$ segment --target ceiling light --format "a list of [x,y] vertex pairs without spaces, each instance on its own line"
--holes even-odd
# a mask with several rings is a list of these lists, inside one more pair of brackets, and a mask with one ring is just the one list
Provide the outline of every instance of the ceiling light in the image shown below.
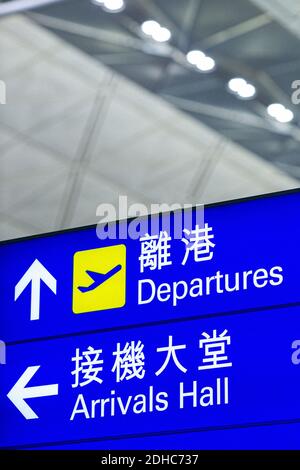
[[239,97],[246,99],[248,99],[254,97],[256,93],[256,88],[252,85],[248,83],[245,84],[245,85],[241,87],[238,93]]
[[146,20],[141,26],[141,28],[144,34],[150,36],[152,36],[156,30],[158,30],[161,28],[159,23],[153,20]]
[[267,109],[268,114],[279,122],[282,123],[287,123],[292,121],[294,117],[294,116],[293,112],[281,104],[277,103],[272,103],[274,104],[269,105]]
[[229,90],[234,93],[238,97],[244,99],[248,99],[253,98],[256,94],[256,87],[249,83],[244,79],[239,77],[237,77],[230,80],[229,79],[228,86]]
[[118,12],[122,11],[125,7],[125,5],[124,0],[103,0],[103,6],[107,11],[114,12]]
[[205,57],[205,55],[202,51],[198,50],[193,50],[189,52],[188,52],[186,56],[188,62],[193,65],[197,65],[198,62]]
[[144,22],[143,22],[141,26],[141,28],[143,32],[146,36],[149,36],[154,40],[158,42],[168,42],[171,37],[171,33],[169,29],[165,27],[163,27],[156,21],[152,20],[148,20]]
[[211,71],[215,69],[216,64],[214,59],[208,56],[203,52],[200,50],[190,50],[186,55],[186,60],[192,65],[202,72],[207,72]]
[[170,30],[164,27],[160,27],[157,29],[155,29],[152,35],[152,37],[155,41],[160,42],[167,42],[171,38],[171,34]]
[[276,118],[276,116],[283,112],[284,112],[285,108],[282,104],[275,103],[270,105],[269,105],[267,109],[269,115],[272,117]]
[[289,109],[285,109],[283,113],[281,113],[278,117],[277,115],[277,120],[282,123],[287,123],[291,122],[294,118],[294,113],[290,110]]
[[246,80],[245,80],[242,78],[233,78],[228,82],[228,86],[230,90],[236,93],[238,93],[239,90],[247,84]]
[[196,65],[196,66],[200,71],[205,72],[211,71],[214,70],[215,66],[215,61],[211,57],[205,56],[199,60]]

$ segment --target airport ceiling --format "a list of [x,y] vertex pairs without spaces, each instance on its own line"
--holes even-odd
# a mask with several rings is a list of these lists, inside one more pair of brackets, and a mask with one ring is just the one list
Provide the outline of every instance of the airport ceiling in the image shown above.
[[[275,0],[124,0],[125,8],[116,14],[109,11],[95,0],[65,0],[28,12],[29,17],[94,58],[141,85],[241,145],[264,158],[294,177],[300,178],[300,105],[293,105],[291,101],[292,90],[291,85],[294,80],[300,79],[300,34],[300,8],[298,0],[286,0],[282,2]],[[256,96],[251,99],[241,99],[228,90],[228,81],[234,77],[241,77],[256,87]],[[186,60],[186,54],[192,50],[200,50],[215,60],[216,66],[212,72],[201,72]],[[156,42],[143,33],[141,26],[145,20],[154,20],[171,32],[171,39],[167,42]],[[280,103],[294,113],[294,119],[289,123],[281,124],[267,114],[267,107],[273,103]]]

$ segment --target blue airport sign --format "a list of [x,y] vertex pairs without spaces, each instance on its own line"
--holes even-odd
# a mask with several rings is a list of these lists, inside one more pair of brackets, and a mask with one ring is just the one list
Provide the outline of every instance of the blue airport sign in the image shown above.
[[[299,253],[300,227],[297,216],[300,205],[300,192],[296,191],[208,206],[203,214],[201,206],[188,211],[191,217],[186,219],[179,213],[163,215],[154,219],[158,231],[150,233],[146,230],[147,218],[140,222],[138,238],[100,239],[96,226],[0,243],[0,300],[0,416],[3,424],[0,429],[0,448],[85,446],[89,444],[135,441],[141,449],[158,437],[161,448],[166,447],[172,435],[186,435],[193,448],[212,448],[212,441],[206,436],[247,428],[254,446],[261,427],[268,429],[285,426],[285,432],[276,434],[278,447],[289,448],[294,427],[300,424],[299,378],[300,352],[300,326]],[[118,223],[117,230],[125,235],[136,221],[127,220]],[[223,442],[215,442],[215,448],[233,448]],[[111,225],[99,227],[101,231],[113,229]]]
[[290,424],[300,420],[299,379],[299,367],[300,347],[293,347],[296,332],[300,330],[300,307],[287,309],[269,310],[148,326],[101,333],[92,333],[63,338],[22,343],[7,347],[7,366],[1,368],[1,407],[2,423],[0,441],[2,446],[31,446],[75,442],[105,440],[161,434],[183,433],[250,427],[255,428],[263,425]]
[[[257,199],[211,206],[205,209],[205,226],[199,228],[198,234],[195,227],[182,235],[182,239],[165,239],[161,231],[153,239],[100,240],[94,227],[0,244],[0,257],[1,261],[0,280],[1,315],[0,322],[1,339],[8,342],[135,325],[249,309],[300,302],[299,280],[300,274],[299,252],[300,226],[297,216],[300,204],[300,193],[296,192]],[[122,230],[129,225],[126,221],[120,223]],[[194,209],[194,215],[201,209]]]

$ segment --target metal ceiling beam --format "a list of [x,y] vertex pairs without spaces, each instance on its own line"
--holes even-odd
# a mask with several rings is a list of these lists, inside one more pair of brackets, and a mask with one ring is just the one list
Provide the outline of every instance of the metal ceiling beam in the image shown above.
[[97,54],[93,54],[93,57],[99,60],[104,64],[109,66],[132,65],[149,65],[151,60],[150,57],[137,51],[130,51],[128,52],[105,53]]
[[0,4],[0,16],[3,16],[18,13],[45,6],[52,4],[61,2],[66,0],[14,0],[9,2],[3,3]]
[[[141,6],[150,14],[153,19],[158,20],[161,24],[170,28],[177,41],[177,46],[178,47],[166,44],[159,44],[158,51],[163,45],[165,48],[165,56],[167,60],[165,62],[162,66],[160,75],[152,90],[154,92],[158,93],[167,86],[173,71],[174,63],[185,68],[189,67],[186,61],[184,51],[189,46],[189,37],[199,13],[199,10],[203,0],[189,0],[186,6],[181,27],[174,23],[170,16],[164,13],[162,9],[158,7],[154,1],[150,0],[138,0]],[[145,50],[145,52],[151,54],[151,47],[156,46],[145,43],[145,47],[150,47],[149,50]]]
[[233,110],[219,106],[206,104],[172,96],[171,95],[163,94],[164,98],[182,110],[197,114],[199,114],[227,121],[231,121],[243,125],[260,129],[265,129],[276,134],[283,135],[289,135],[299,142],[300,142],[300,129],[290,124],[281,124],[267,118],[263,118],[250,113],[249,112]]
[[168,86],[164,88],[160,91],[160,94],[164,93],[165,94],[180,96],[180,95],[184,97],[195,94],[203,93],[216,88],[220,87],[220,80],[215,77],[210,77],[206,80],[199,80],[199,76],[198,79],[193,81],[183,81],[183,82]]
[[[245,127],[241,128],[240,126],[236,125],[234,126],[234,123],[232,123],[234,127],[227,127],[231,123],[226,123],[226,127],[224,127],[219,131],[227,137],[231,139],[236,141],[245,140],[249,140],[253,141],[254,138],[256,143],[257,141],[261,142],[265,141],[269,138],[268,135],[264,132],[266,131],[262,130],[262,133],[259,133],[256,128]],[[274,139],[273,135],[271,139]]]
[[199,12],[203,2],[203,0],[190,0],[186,8],[185,13],[183,17],[182,28],[178,41],[178,47],[181,49],[186,49],[189,45],[192,34],[197,20],[199,16]]
[[274,0],[252,0],[250,1],[262,10],[266,11],[276,20],[283,26],[297,37],[300,38],[300,8],[298,0],[293,1]]
[[284,105],[289,108],[291,107],[291,97],[284,92],[277,84],[270,75],[263,71],[262,71],[257,74],[257,80],[261,87],[264,88],[265,92],[273,97],[274,101],[282,103]]
[[208,104],[177,97],[166,94],[162,94],[163,97],[181,109],[192,113],[205,115],[211,117],[227,121],[231,121],[237,123],[241,125],[246,125],[252,127],[263,128],[269,130],[269,125],[261,118],[247,112],[242,111],[230,110],[224,107]]
[[[185,12],[182,23],[181,30],[177,38],[177,48],[174,47],[173,58],[171,54],[167,62],[162,67],[160,76],[155,86],[154,92],[155,91],[159,93],[168,86],[171,80],[174,68],[174,61],[176,56],[178,56],[180,65],[182,65],[183,57],[183,51],[187,49],[188,45],[189,45],[191,32],[198,17],[200,7],[202,3],[202,0],[190,0],[187,4]],[[178,59],[177,62],[178,65]]]
[[90,26],[88,26],[71,21],[61,19],[38,13],[32,13],[30,17],[45,27],[87,38],[110,44],[115,46],[143,51],[143,41],[132,37],[123,33],[113,32]]
[[219,45],[253,31],[258,29],[272,22],[272,18],[267,14],[261,14],[224,30],[216,33],[204,39],[202,43],[202,48],[211,48]]
[[294,72],[298,72],[299,74],[300,66],[300,60],[298,57],[298,59],[278,64],[272,65],[267,68],[268,72],[273,76],[291,73]]

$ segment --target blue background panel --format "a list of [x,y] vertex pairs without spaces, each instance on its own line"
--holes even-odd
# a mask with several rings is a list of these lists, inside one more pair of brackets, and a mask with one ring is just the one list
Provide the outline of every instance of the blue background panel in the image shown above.
[[[293,351],[291,346],[300,331],[300,308],[289,308],[188,321],[103,333],[85,334],[75,337],[38,341],[8,347],[8,364],[0,369],[1,400],[0,407],[4,422],[0,438],[2,446],[31,446],[37,444],[46,445],[50,443],[61,444],[68,441],[110,438],[115,437],[126,439],[127,435],[196,430],[219,430],[223,427],[246,426],[259,423],[288,424],[300,419],[299,378],[300,366],[293,365],[291,359]],[[168,393],[168,410],[134,414],[130,406],[127,414],[123,415],[116,409],[115,416],[106,415],[102,418],[86,419],[80,414],[71,422],[70,417],[78,394],[83,392],[87,405],[91,400],[109,397],[112,389],[124,400],[131,395],[148,394],[151,385],[156,393],[163,391]],[[59,397],[33,398],[28,402],[40,419],[27,421],[7,398],[6,394],[28,366],[41,365],[40,369],[29,385],[59,384]],[[145,345],[145,376],[142,380],[133,379],[116,384],[114,375],[111,371],[114,359],[112,354],[118,341],[122,343],[141,340]],[[72,388],[73,378],[71,373],[74,365],[71,360],[76,348],[85,349],[89,346],[102,347],[104,356],[103,384],[94,383],[81,388]],[[199,349],[199,341],[203,331],[210,333],[215,329],[220,333],[227,329],[231,337],[232,344],[227,347],[228,358],[234,363],[232,367],[209,370],[197,370],[203,359],[203,350]],[[184,409],[179,409],[179,383],[183,381],[186,391],[192,391],[193,381],[197,381],[199,391],[201,387],[208,386],[214,387],[217,378],[229,377],[229,404],[214,405],[206,407],[192,406],[192,398],[187,397]],[[164,353],[156,352],[157,347],[166,346],[169,334],[174,336],[174,344],[186,344],[187,348],[178,352],[178,359],[189,370],[184,374],[171,363],[159,377],[154,376],[165,358]],[[222,448],[224,442],[216,441],[215,448]],[[282,445],[288,445],[288,431]],[[165,448],[170,441],[168,437],[161,446]]]
[[[0,280],[1,313],[0,322],[1,339],[9,342],[96,330],[155,322],[238,310],[258,308],[270,305],[300,303],[299,279],[300,275],[299,251],[300,227],[298,217],[300,202],[300,193],[292,193],[210,207],[205,210],[205,220],[213,229],[215,246],[212,260],[195,263],[190,257],[185,266],[181,264],[184,255],[185,245],[181,240],[172,241],[172,266],[163,267],[160,271],[145,270],[142,274],[139,266],[140,246],[139,240],[102,241],[97,238],[95,228],[91,228],[9,243],[0,244],[0,257],[1,261]],[[72,313],[73,257],[75,252],[113,245],[125,242],[127,249],[127,301],[124,307],[107,311],[98,311],[76,315]],[[190,281],[194,278],[212,276],[218,271],[230,274],[233,281],[234,273],[263,268],[270,270],[274,265],[283,267],[284,282],[278,286],[268,285],[262,288],[257,288],[250,284],[247,290],[241,289],[237,292],[214,293],[196,298],[186,298],[173,307],[171,301],[161,302],[154,300],[150,304],[138,305],[138,280],[150,278],[158,285],[164,282],[172,283],[181,280]],[[53,294],[46,286],[42,285],[40,321],[30,321],[30,286],[24,291],[15,303],[14,298],[14,288],[36,257],[57,280],[57,295]],[[126,226],[127,222],[122,222],[121,227]]]

